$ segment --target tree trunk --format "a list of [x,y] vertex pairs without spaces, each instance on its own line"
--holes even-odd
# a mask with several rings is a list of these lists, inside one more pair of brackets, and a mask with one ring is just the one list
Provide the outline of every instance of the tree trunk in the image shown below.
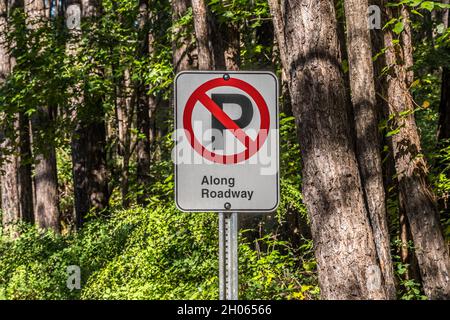
[[[108,203],[109,196],[108,187],[105,146],[106,144],[106,128],[103,111],[103,98],[97,94],[89,94],[83,90],[83,84],[81,83],[72,89],[72,104],[75,108],[72,118],[75,124],[71,145],[72,149],[72,156],[74,187],[75,209],[75,215],[76,227],[80,227],[88,212],[92,209],[97,212],[106,208]],[[101,10],[99,1],[95,0],[71,0],[67,5],[75,4],[81,8],[81,19],[91,21],[100,16]],[[70,54],[76,54],[80,44],[76,42],[69,44],[68,50]],[[76,37],[80,35],[81,31],[79,27],[74,27],[70,32]],[[89,111],[88,115],[78,112],[77,109],[82,107]],[[103,70],[95,70],[101,73]]]
[[191,2],[190,0],[173,0],[172,5],[173,36],[172,48],[173,54],[173,64],[175,73],[185,70],[194,69],[194,60],[192,56],[191,57],[190,39],[184,37],[183,35],[186,31],[181,28],[178,24],[178,21],[186,14]]
[[[2,126],[0,134],[0,183],[1,201],[2,219],[3,233],[9,234],[14,224],[18,222],[20,218],[20,212],[18,182],[18,158],[15,154],[10,154],[11,144],[11,140],[7,136],[6,129],[6,114],[1,114],[1,118]],[[9,75],[11,71],[10,56],[9,58],[8,47],[6,40],[6,33],[8,29],[7,23],[8,15],[8,0],[0,0],[0,86],[2,86]]]
[[35,220],[33,206],[33,196],[32,173],[32,168],[31,163],[32,159],[30,137],[30,124],[29,117],[24,112],[20,112],[18,116],[19,148],[19,158],[18,177],[20,201],[20,213],[22,221],[33,223]]
[[389,299],[395,299],[396,295],[394,272],[390,249],[390,240],[387,220],[386,203],[382,172],[381,150],[378,133],[378,116],[372,59],[370,33],[368,27],[367,16],[368,0],[345,0],[345,11],[347,30],[347,40],[351,94],[356,133],[356,153],[360,171],[364,195],[375,241],[377,252]]
[[[39,106],[31,118],[32,126],[34,159],[36,163],[35,168],[34,182],[35,198],[35,221],[38,227],[44,229],[50,229],[57,233],[60,232],[59,210],[58,203],[58,189],[56,159],[55,147],[42,139],[41,132],[51,127],[52,117],[52,111],[50,106]],[[27,23],[30,29],[34,30],[42,27],[45,20],[49,18],[49,10],[45,9],[44,1],[29,0],[25,0],[25,11],[27,15]]]
[[60,233],[60,220],[58,194],[57,167],[55,147],[51,144],[46,147],[45,143],[40,135],[40,131],[45,129],[51,127],[51,122],[53,118],[51,107],[42,107],[38,109],[37,114],[33,115],[32,120],[33,140],[35,167],[34,181],[35,191],[35,221],[38,227],[44,229],[50,229],[57,233]]
[[[3,219],[3,226],[11,231],[11,235],[15,235],[13,231],[13,225],[20,221],[33,222],[33,205],[30,162],[31,158],[28,117],[21,111],[10,120],[9,128],[10,134],[6,133],[7,127],[2,128],[0,145],[2,156],[0,160],[1,165],[0,170]],[[9,55],[8,44],[4,33],[9,31],[7,18],[16,9],[23,7],[22,3],[12,1],[0,0],[0,85],[3,84],[6,78],[13,70],[15,63],[14,57]],[[4,126],[9,126],[5,122]]]
[[206,4],[204,0],[192,0],[192,7],[193,11],[195,32],[197,41],[198,59],[199,70],[210,70],[214,69],[214,51],[210,36],[211,34],[209,27],[208,19],[209,11]]
[[390,114],[394,121],[392,130],[399,130],[392,137],[392,148],[399,186],[399,192],[404,200],[405,210],[408,219],[425,292],[430,299],[450,299],[450,262],[448,250],[440,226],[439,216],[436,206],[435,198],[427,180],[427,174],[428,170],[426,161],[422,155],[420,138],[413,114],[414,107],[409,88],[413,79],[413,74],[411,70],[412,62],[411,32],[409,24],[409,14],[405,7],[400,7],[396,13],[389,7],[385,7],[389,18],[401,15],[405,26],[399,44],[395,44],[392,32],[386,29],[384,37],[386,52],[386,63],[389,70],[386,77],[387,97]]
[[303,196],[311,221],[322,299],[387,299],[378,261],[374,240],[364,201],[359,171],[353,144],[342,72],[334,5],[332,0],[319,1],[305,0],[301,1],[283,0],[280,9],[284,27],[282,32],[276,32],[280,45],[284,42],[289,50],[284,60],[290,79],[290,91],[294,114],[298,123],[303,166]]
[[224,30],[221,31],[225,34],[225,60],[226,70],[239,70],[240,64],[240,34],[239,29],[236,25],[232,24],[224,25]]
[[121,185],[122,201],[123,208],[128,208],[130,202],[128,193],[129,187],[129,164],[131,156],[131,128],[134,109],[133,100],[133,94],[136,93],[132,90],[130,70],[128,68],[124,71],[122,80],[119,84],[119,98],[116,106],[117,110],[117,124],[119,135],[119,152],[118,152],[122,159],[121,172],[121,177],[120,181]]
[[222,36],[218,30],[218,27],[205,1],[206,0],[192,0],[192,5],[195,33],[197,41],[198,61],[198,66],[199,70],[213,70],[225,68],[225,59]]
[[[449,27],[450,17],[450,9],[446,8],[447,9],[443,9],[443,20],[444,28],[448,28]],[[443,3],[446,4],[450,4],[450,0],[443,0]]]
[[[137,121],[138,139],[136,147],[137,161],[137,182],[139,186],[139,193],[137,197],[137,202],[143,205],[148,197],[148,188],[150,184],[150,174],[149,176],[150,165],[150,110],[155,109],[151,103],[153,103],[155,98],[151,97],[147,94],[148,88],[143,82],[136,83],[137,97],[136,101],[137,105]],[[148,0],[140,0],[139,5],[139,10],[140,12],[138,21],[139,25],[139,47],[138,54],[144,56],[148,55],[151,56],[152,52],[149,48],[151,42],[153,45],[153,38],[149,28],[149,13]]]
[[[439,109],[439,125],[438,138],[439,140],[450,139],[450,67],[444,65],[442,72],[441,97]],[[446,8],[443,13],[443,23],[445,28],[449,28],[450,10]],[[450,1],[448,0],[444,0],[444,3],[448,4]],[[450,48],[446,51],[450,52]]]
[[292,108],[290,98],[289,88],[290,80],[290,75],[288,72],[289,68],[287,60],[287,52],[286,41],[284,37],[284,23],[281,9],[279,0],[268,0],[270,12],[272,17],[273,24],[275,36],[274,39],[281,63],[281,67],[282,95],[284,103],[281,105],[281,109],[280,111],[289,116],[293,115],[292,114]]
[[441,97],[439,108],[439,121],[438,140],[450,139],[450,68],[444,65],[442,72]]

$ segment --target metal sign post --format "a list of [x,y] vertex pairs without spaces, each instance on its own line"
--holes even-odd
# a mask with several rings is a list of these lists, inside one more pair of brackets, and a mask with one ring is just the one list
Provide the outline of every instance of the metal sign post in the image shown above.
[[221,300],[238,300],[238,213],[262,213],[275,211],[279,203],[279,161],[278,80],[272,72],[226,71],[185,71],[178,74],[175,79],[175,129],[174,137],[176,141],[173,157],[175,165],[175,203],[180,210],[186,212],[219,212],[219,295]]
[[220,300],[238,300],[238,214],[234,212],[232,213],[219,213],[219,296]]

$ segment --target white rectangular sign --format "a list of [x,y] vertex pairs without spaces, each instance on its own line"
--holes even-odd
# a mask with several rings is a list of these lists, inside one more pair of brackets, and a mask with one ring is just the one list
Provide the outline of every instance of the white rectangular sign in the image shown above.
[[278,80],[272,72],[262,72],[186,71],[178,74],[175,79],[175,133],[176,145],[173,156],[175,164],[175,199],[177,207],[183,211],[208,212],[271,212],[277,208],[279,201],[279,163]]

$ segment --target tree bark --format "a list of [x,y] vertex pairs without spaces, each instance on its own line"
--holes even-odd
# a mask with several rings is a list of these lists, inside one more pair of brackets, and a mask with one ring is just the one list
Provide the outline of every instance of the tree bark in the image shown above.
[[[34,222],[33,207],[33,199],[31,177],[31,158],[29,128],[29,122],[28,118],[23,111],[19,111],[19,113],[11,118],[10,124],[5,123],[5,125],[10,126],[10,133],[6,134],[7,127],[2,128],[1,139],[0,143],[1,153],[6,155],[1,160],[1,183],[3,222],[3,226],[9,229],[11,235],[16,235],[13,229],[13,225],[20,221],[30,222]],[[6,78],[12,71],[15,65],[15,57],[9,54],[9,45],[6,40],[5,33],[9,31],[8,24],[8,17],[17,9],[23,8],[23,3],[16,1],[8,1],[2,0],[0,4],[0,85],[3,84]]]
[[[149,88],[144,83],[140,82],[136,84],[137,90],[137,128],[139,135],[136,147],[137,161],[137,182],[139,186],[139,193],[137,197],[137,202],[143,205],[148,197],[147,193],[150,182],[150,177],[149,173],[150,167],[150,113],[156,109],[155,100],[154,96],[149,97],[147,93]],[[138,32],[139,36],[139,49],[137,53],[143,56],[151,56],[150,43],[153,43],[153,37],[149,29],[149,13],[148,0],[140,0],[139,5],[139,18],[138,20],[139,28]]]
[[290,98],[289,88],[290,80],[290,75],[288,72],[289,68],[287,60],[287,51],[286,42],[284,34],[284,23],[281,9],[279,0],[268,0],[270,12],[272,17],[273,24],[275,37],[274,38],[274,42],[276,42],[276,47],[278,51],[280,62],[281,60],[281,67],[282,95],[284,103],[281,106],[281,112],[289,116],[292,116],[292,108]]
[[225,56],[225,60],[226,70],[239,70],[240,64],[240,34],[239,29],[236,25],[232,24],[224,25],[222,31],[225,35],[225,50],[224,54]]
[[121,173],[121,177],[120,181],[121,185],[122,201],[123,208],[128,208],[130,201],[128,192],[129,190],[129,164],[131,156],[131,128],[134,109],[133,96],[136,92],[133,91],[131,80],[130,70],[128,68],[123,71],[123,78],[119,85],[119,94],[118,101],[116,105],[117,111],[117,124],[119,135],[118,143],[119,149],[119,154],[122,158]]
[[57,233],[60,233],[60,220],[58,192],[57,167],[55,146],[51,145],[45,147],[45,143],[40,135],[40,130],[51,127],[51,122],[53,118],[51,107],[42,107],[37,110],[38,114],[34,114],[32,118],[33,141],[35,166],[34,171],[35,209],[35,221],[38,227],[42,229],[50,229]]
[[206,3],[205,0],[192,0],[192,6],[195,32],[197,41],[198,61],[198,66],[199,70],[213,70],[225,68],[225,58],[223,44],[223,40],[215,20]]
[[[107,207],[109,198],[105,148],[106,142],[106,128],[102,104],[103,104],[103,98],[97,94],[89,94],[83,90],[83,84],[81,83],[72,89],[72,107],[74,107],[72,118],[75,123],[75,127],[71,143],[74,186],[75,210],[75,221],[78,228],[81,226],[88,212],[92,210],[99,212]],[[81,7],[81,19],[92,21],[99,17],[101,13],[101,7],[99,1],[95,0],[71,0],[67,5],[73,4]],[[79,50],[80,43],[76,42],[69,44],[68,50],[72,55],[76,55]],[[80,40],[81,31],[79,27],[70,31],[76,40]],[[89,111],[88,115],[77,111],[81,107]],[[103,70],[95,70],[101,73]]]
[[386,77],[387,96],[389,113],[393,118],[393,128],[399,131],[392,136],[392,147],[400,193],[405,205],[405,210],[409,223],[424,289],[427,296],[431,299],[450,299],[450,262],[448,250],[440,226],[439,216],[436,206],[435,198],[429,185],[427,178],[428,167],[421,150],[420,138],[413,114],[414,107],[409,88],[413,80],[411,32],[409,24],[409,13],[405,7],[401,7],[397,10],[385,7],[388,17],[402,16],[405,28],[401,35],[400,44],[395,44],[393,33],[386,29],[384,35],[386,64],[389,70]]
[[18,115],[19,148],[18,179],[19,184],[20,206],[20,210],[21,220],[30,223],[34,223],[35,219],[33,207],[33,196],[32,173],[32,166],[31,164],[32,158],[30,136],[30,123],[29,118],[22,110]]
[[[439,119],[438,140],[450,139],[450,67],[444,66],[442,70],[441,96],[439,108]],[[445,28],[449,28],[450,10],[446,8],[443,13],[443,23]],[[444,3],[448,4],[450,1],[448,0],[444,0]],[[446,51],[450,52],[450,48]]]
[[284,27],[282,32],[276,32],[280,44],[285,42],[288,50],[284,59],[290,79],[290,91],[293,110],[298,125],[303,166],[303,196],[311,221],[322,299],[386,299],[387,297],[377,259],[377,253],[363,197],[361,182],[352,138],[341,64],[334,5],[332,0],[321,1],[305,0],[301,1],[283,0],[280,7]]
[[[35,194],[35,221],[38,227],[42,229],[50,229],[57,233],[60,233],[60,228],[58,200],[58,189],[56,159],[55,147],[42,139],[41,132],[47,130],[51,126],[53,109],[48,105],[38,106],[36,113],[34,113],[31,120],[33,140],[33,149],[35,164],[34,186]],[[44,6],[44,1],[30,0],[25,0],[24,4],[27,17],[27,23],[30,29],[35,30],[43,26],[45,20],[49,19],[49,10]]]
[[[449,27],[450,15],[450,9],[446,8],[447,9],[443,9],[443,20],[444,28],[448,28]],[[450,0],[443,0],[443,3],[446,4],[450,4]]]
[[187,32],[182,27],[178,25],[178,21],[187,14],[187,10],[191,5],[191,0],[173,0],[172,5],[173,36],[172,48],[173,56],[173,64],[175,73],[185,70],[194,69],[195,67],[194,63],[194,59],[192,56],[192,48],[189,46],[192,40],[182,35]]
[[192,0],[192,6],[194,21],[194,25],[197,42],[198,58],[198,64],[199,70],[210,70],[214,69],[214,51],[213,46],[211,40],[211,32],[209,27],[208,16],[209,15],[207,6],[204,0]]
[[444,66],[442,70],[441,98],[439,108],[439,121],[438,140],[450,139],[450,69],[448,66]]
[[367,0],[345,0],[345,11],[347,30],[347,48],[349,64],[351,96],[353,105],[353,112],[355,120],[356,138],[356,153],[360,171],[363,189],[381,269],[389,299],[395,299],[396,295],[394,272],[390,249],[390,240],[387,219],[385,192],[383,184],[381,153],[378,130],[378,116],[372,59],[370,33],[368,28],[367,9],[369,5]]
[[[1,115],[2,126],[0,134],[0,150],[1,154],[0,163],[0,182],[1,200],[2,222],[3,229],[5,233],[10,233],[11,227],[19,221],[20,215],[18,180],[18,155],[10,154],[11,140],[7,137],[6,128],[6,114]],[[11,71],[10,60],[6,35],[8,28],[8,0],[0,0],[0,87],[4,84]]]

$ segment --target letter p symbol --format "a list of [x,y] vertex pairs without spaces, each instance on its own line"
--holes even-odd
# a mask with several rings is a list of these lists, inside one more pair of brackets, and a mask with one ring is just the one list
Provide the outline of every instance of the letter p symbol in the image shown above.
[[[241,111],[240,117],[236,119],[231,119],[242,129],[249,125],[252,120],[254,111],[250,99],[244,95],[238,94],[212,94],[211,99],[223,110],[225,104],[238,105]],[[211,126],[214,133],[223,133],[218,135],[217,134],[212,137],[213,145],[214,150],[225,150],[224,136],[224,132],[227,128],[212,114],[211,122]]]

